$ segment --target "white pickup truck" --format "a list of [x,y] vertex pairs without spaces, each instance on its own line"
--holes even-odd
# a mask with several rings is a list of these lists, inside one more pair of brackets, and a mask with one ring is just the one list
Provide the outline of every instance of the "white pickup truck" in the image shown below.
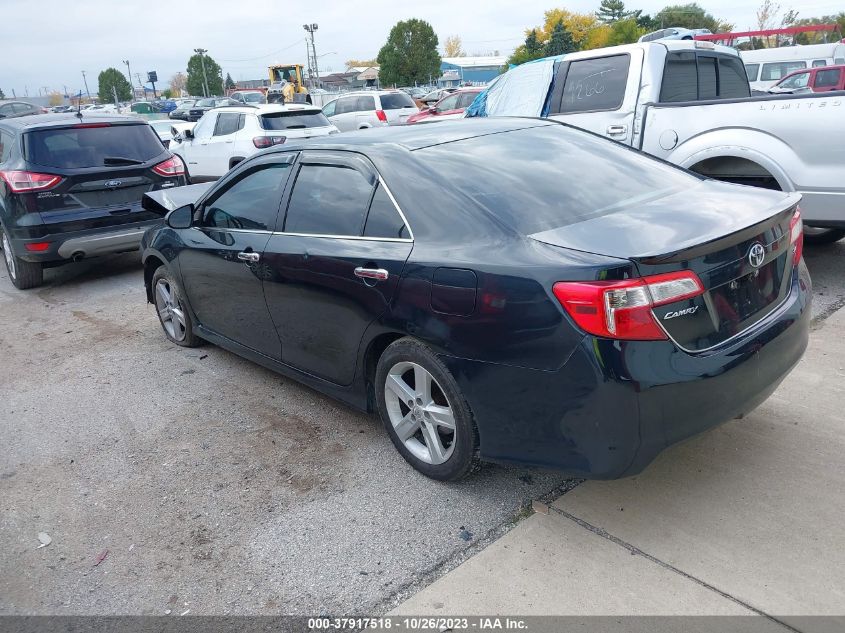
[[845,237],[845,92],[752,97],[743,63],[735,50],[705,42],[663,41],[584,51],[524,64],[498,77],[467,111],[467,116],[541,116],[557,119],[607,137],[712,178],[799,193],[803,196],[802,206],[807,242],[831,242]]

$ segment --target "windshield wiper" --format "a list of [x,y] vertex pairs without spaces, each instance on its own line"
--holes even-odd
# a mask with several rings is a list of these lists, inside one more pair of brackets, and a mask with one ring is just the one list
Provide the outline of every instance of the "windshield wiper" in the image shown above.
[[145,161],[135,159],[126,157],[103,157],[103,165],[137,165],[144,164]]

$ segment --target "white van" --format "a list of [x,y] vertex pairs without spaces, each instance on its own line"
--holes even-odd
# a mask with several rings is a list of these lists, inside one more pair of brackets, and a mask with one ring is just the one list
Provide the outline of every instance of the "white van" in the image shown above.
[[838,64],[845,64],[845,42],[823,44],[788,46],[747,51],[740,51],[752,90],[766,91],[789,73],[800,69]]

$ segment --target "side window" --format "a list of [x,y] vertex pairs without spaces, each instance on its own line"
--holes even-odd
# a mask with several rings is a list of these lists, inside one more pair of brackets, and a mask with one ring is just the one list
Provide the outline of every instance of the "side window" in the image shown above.
[[326,117],[330,117],[335,115],[335,111],[337,100],[335,100],[325,105],[323,109],[323,113]]
[[748,79],[750,82],[757,81],[757,78],[760,64],[746,64],[745,68]]
[[780,62],[766,63],[762,65],[761,77],[761,81],[775,81],[784,77],[788,74],[796,70],[806,68],[806,62],[802,61],[794,62]]
[[825,67],[827,64],[825,60],[813,60],[812,65],[813,68],[821,67]]
[[11,135],[4,132],[0,132],[0,163],[4,163],[10,158],[13,144],[14,141]]
[[218,114],[213,136],[223,136],[235,133],[239,129],[239,122],[241,119],[242,115],[235,113],[227,113],[223,112]]
[[410,237],[406,226],[396,208],[383,187],[379,185],[374,195],[367,217],[363,236],[370,237],[393,238],[406,238]]
[[563,90],[563,95],[560,108],[560,113],[572,113],[590,111],[608,111],[618,109],[622,104],[627,83],[630,56],[626,54],[594,59],[575,61],[570,64]]
[[205,206],[203,225],[208,227],[270,231],[274,229],[283,191],[289,174],[291,162],[276,162],[258,166],[233,184]]
[[832,69],[826,70],[817,71],[815,81],[815,87],[834,87],[838,85],[840,78],[841,69]]
[[459,108],[468,108],[472,103],[479,93],[477,92],[467,92],[462,94],[461,98],[458,105]]
[[360,236],[365,214],[367,210],[374,187],[363,174],[355,169],[337,165],[312,165],[306,164],[301,167],[292,191],[285,221],[284,232],[291,233],[348,236]]
[[336,102],[336,107],[335,114],[342,114],[347,113],[354,112],[357,104],[357,99],[354,97],[341,97]]
[[719,97],[724,99],[739,98],[746,98],[750,96],[750,90],[741,59],[733,57],[721,56],[718,59],[719,85]]
[[375,101],[374,97],[370,96],[361,96],[357,97],[357,101],[355,111],[365,112],[372,111],[376,109],[375,105]]
[[715,57],[703,56],[699,56],[697,61],[698,65],[698,86],[699,94],[698,98],[703,100],[708,99],[714,99],[718,97],[717,60]]
[[0,114],[7,116],[14,114],[14,109],[13,104],[9,103],[10,104],[1,105],[0,108]]
[[458,101],[460,97],[459,93],[455,93],[442,99],[437,106],[437,111],[441,112],[450,110],[454,109],[458,107]]
[[697,99],[697,74],[696,61],[694,52],[684,52],[668,54],[665,63],[660,95],[660,102],[676,102],[693,101]]
[[218,114],[209,112],[204,115],[197,123],[193,129],[193,136],[198,139],[206,138],[210,138],[212,135]]

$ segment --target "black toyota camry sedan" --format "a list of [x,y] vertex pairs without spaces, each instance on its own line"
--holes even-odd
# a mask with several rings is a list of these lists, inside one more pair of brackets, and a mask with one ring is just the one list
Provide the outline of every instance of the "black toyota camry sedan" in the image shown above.
[[803,259],[799,196],[707,180],[602,138],[556,122],[513,118],[468,120],[377,130],[276,147],[247,159],[217,182],[146,194],[146,209],[168,214],[164,224],[147,232],[142,243],[146,290],[169,340],[188,347],[208,340],[361,409],[378,412],[399,453],[421,473],[443,481],[462,477],[482,459],[555,467],[578,477],[613,478],[637,473],[668,445],[750,411],[767,398],[800,358],[807,344],[811,294],[810,281]]

